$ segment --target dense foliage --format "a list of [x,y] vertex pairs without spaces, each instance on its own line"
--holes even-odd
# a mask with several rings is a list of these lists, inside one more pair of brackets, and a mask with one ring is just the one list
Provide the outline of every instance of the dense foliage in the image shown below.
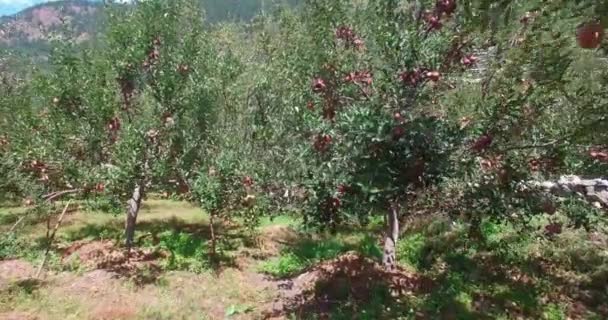
[[[53,51],[50,72],[37,72],[29,82],[4,75],[0,98],[0,165],[2,197],[24,200],[45,213],[44,205],[67,192],[82,199],[101,198],[115,205],[127,202],[127,245],[131,247],[138,210],[149,192],[173,194],[197,204],[216,218],[244,218],[253,227],[262,215],[285,210],[302,217],[309,226],[335,231],[344,226],[362,227],[377,215],[386,215],[384,263],[393,269],[400,221],[414,213],[431,211],[470,223],[470,237],[479,237],[482,220],[513,221],[524,228],[530,216],[562,210],[556,197],[533,188],[530,181],[554,180],[564,173],[599,177],[607,170],[608,102],[606,63],[607,46],[602,42],[606,3],[595,1],[397,1],[308,0],[298,11],[283,7],[261,15],[248,24],[206,24],[198,1],[140,1],[130,10],[109,6],[104,45],[96,50],[80,50],[74,42],[64,42]],[[591,229],[599,214],[595,206],[562,206],[575,226]]]

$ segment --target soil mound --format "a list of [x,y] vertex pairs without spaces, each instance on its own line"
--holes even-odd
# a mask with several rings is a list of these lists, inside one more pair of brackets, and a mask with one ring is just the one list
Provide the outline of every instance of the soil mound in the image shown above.
[[370,302],[379,291],[383,291],[386,295],[392,297],[431,291],[433,284],[431,280],[401,269],[388,271],[376,262],[355,252],[350,252],[333,259],[314,266],[306,272],[292,279],[282,282],[278,285],[280,294],[271,311],[265,315],[267,319],[278,318],[288,314],[317,314],[325,317],[335,307],[347,301],[351,304],[365,304]]
[[74,243],[63,252],[62,263],[65,265],[72,265],[79,264],[90,270],[94,270],[98,269],[112,272],[120,276],[131,278],[142,284],[155,280],[162,270],[157,261],[161,258],[165,257],[165,253],[154,250],[147,249],[133,248],[129,251],[127,249],[116,246],[112,241],[80,241]]

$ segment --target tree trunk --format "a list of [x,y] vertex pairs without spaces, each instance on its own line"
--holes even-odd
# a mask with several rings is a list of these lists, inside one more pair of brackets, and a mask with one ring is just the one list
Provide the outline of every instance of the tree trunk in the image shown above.
[[392,270],[396,269],[396,247],[399,235],[398,206],[397,204],[392,204],[386,214],[386,227],[387,227],[384,244],[383,259],[382,258],[383,264],[387,270]]
[[482,222],[481,218],[477,217],[472,217],[470,223],[468,233],[468,238],[478,244],[483,245],[485,244],[485,238],[481,229],[481,222]]
[[126,221],[125,230],[126,245],[129,252],[133,244],[134,236],[137,218],[141,205],[143,194],[144,189],[143,185],[140,184],[135,187],[132,196],[130,200],[128,200],[128,205]]
[[216,251],[216,239],[214,227],[215,214],[211,212],[210,217],[209,223],[210,231],[210,252],[209,252],[211,260],[214,264],[216,261],[216,256],[217,258]]

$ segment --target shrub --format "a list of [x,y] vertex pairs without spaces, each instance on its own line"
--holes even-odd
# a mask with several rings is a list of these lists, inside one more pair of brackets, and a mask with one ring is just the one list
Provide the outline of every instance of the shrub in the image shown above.
[[201,272],[207,270],[210,266],[208,246],[207,241],[184,232],[176,231],[167,231],[159,235],[159,248],[169,251],[170,255],[165,262],[165,268],[169,270],[186,270],[194,272]]

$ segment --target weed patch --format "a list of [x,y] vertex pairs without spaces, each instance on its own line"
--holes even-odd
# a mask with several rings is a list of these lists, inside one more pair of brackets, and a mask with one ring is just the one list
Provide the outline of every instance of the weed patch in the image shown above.
[[159,247],[168,251],[169,255],[163,264],[164,268],[168,270],[187,270],[193,272],[200,272],[210,269],[209,250],[207,241],[186,233],[175,231],[169,231],[159,234]]
[[356,251],[364,256],[376,259],[381,258],[381,251],[375,238],[369,236],[355,237],[357,239],[351,239],[339,236],[335,236],[330,238],[314,239],[306,239],[284,249],[279,256],[261,263],[259,267],[259,271],[270,275],[277,278],[286,278],[302,272],[309,267],[317,263],[334,258],[344,253],[351,251]]

